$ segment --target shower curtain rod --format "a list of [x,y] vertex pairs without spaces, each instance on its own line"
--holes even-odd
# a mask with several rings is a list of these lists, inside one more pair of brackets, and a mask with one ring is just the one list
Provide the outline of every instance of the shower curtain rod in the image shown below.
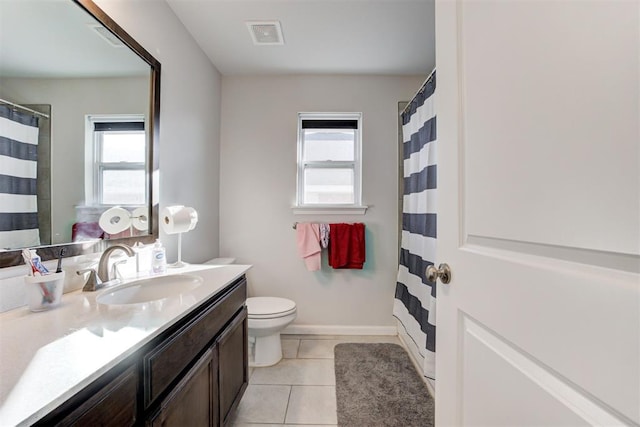
[[404,114],[411,105],[412,102],[417,96],[419,94],[424,90],[427,84],[432,77],[436,69],[434,68],[422,84],[418,91],[413,96],[405,107],[400,114],[400,115]]
[[5,100],[0,98],[0,102],[6,104],[10,105],[16,108],[18,108],[31,113],[34,114],[39,115],[45,118],[49,119],[49,115],[39,112],[24,106]]

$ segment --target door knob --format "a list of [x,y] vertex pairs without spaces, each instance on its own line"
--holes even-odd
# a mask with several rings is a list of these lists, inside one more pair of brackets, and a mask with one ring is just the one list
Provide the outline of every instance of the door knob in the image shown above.
[[426,270],[427,280],[431,282],[435,282],[439,278],[444,285],[450,283],[452,275],[450,267],[445,263],[441,263],[438,268],[433,265],[428,266]]

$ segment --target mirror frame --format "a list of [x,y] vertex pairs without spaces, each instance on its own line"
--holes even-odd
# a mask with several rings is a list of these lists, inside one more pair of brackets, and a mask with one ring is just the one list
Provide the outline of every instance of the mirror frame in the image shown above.
[[[159,234],[158,220],[159,206],[158,200],[159,190],[159,127],[160,101],[160,78],[161,64],[122,28],[91,0],[72,0],[76,5],[84,10],[101,24],[115,35],[131,50],[150,66],[150,99],[148,123],[149,131],[149,149],[147,153],[147,160],[148,203],[150,207],[149,228],[149,235],[106,240],[95,240],[37,247],[38,253],[43,260],[57,259],[62,249],[66,247],[65,258],[84,254],[103,252],[107,247],[117,243],[123,243],[132,245],[136,242],[151,243],[157,239]],[[0,268],[23,265],[22,249],[0,252]]]

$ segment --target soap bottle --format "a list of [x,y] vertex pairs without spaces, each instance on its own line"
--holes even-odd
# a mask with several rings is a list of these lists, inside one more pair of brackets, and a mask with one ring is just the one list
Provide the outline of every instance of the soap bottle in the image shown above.
[[151,260],[152,267],[152,271],[154,274],[165,273],[167,268],[166,259],[166,251],[159,239],[156,241],[152,249],[152,262]]

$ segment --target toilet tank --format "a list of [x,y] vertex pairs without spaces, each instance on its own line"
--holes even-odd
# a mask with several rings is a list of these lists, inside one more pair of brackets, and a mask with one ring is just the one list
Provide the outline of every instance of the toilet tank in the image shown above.
[[215,265],[225,265],[232,264],[235,262],[235,258],[214,258],[204,263],[204,264]]

